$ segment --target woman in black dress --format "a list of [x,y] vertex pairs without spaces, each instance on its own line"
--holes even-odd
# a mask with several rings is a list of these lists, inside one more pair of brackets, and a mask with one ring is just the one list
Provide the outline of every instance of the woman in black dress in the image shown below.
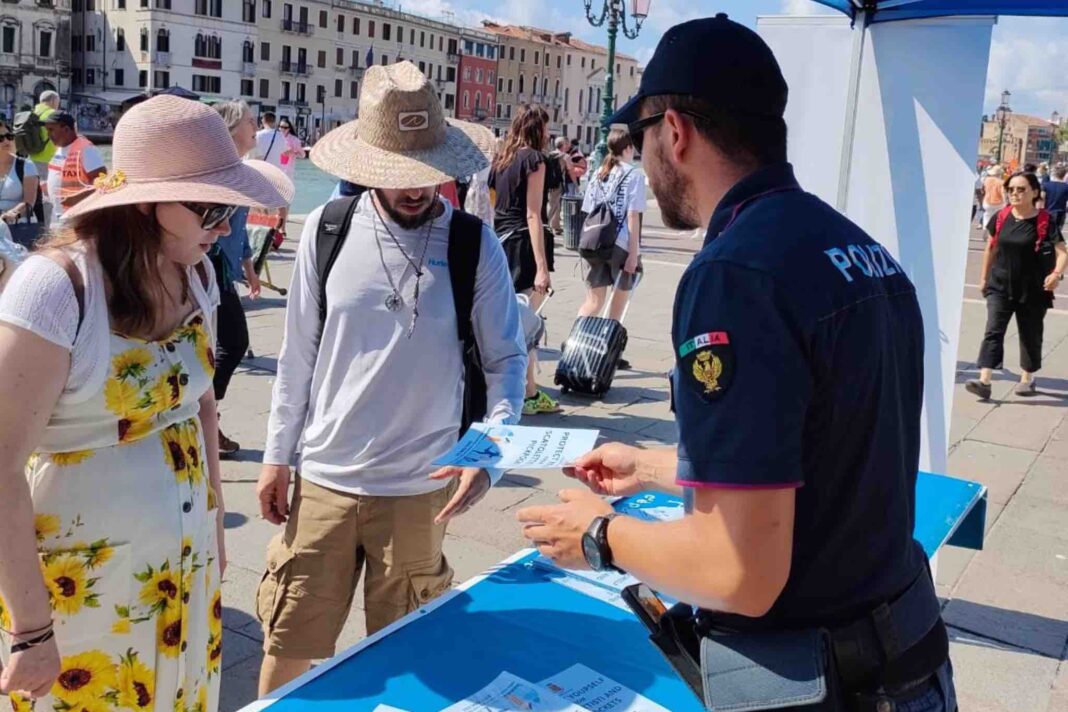
[[990,398],[993,370],[1002,367],[1005,334],[1010,320],[1015,314],[1020,341],[1022,377],[1014,391],[1019,396],[1035,395],[1034,374],[1040,369],[1044,318],[1053,301],[1053,292],[1063,278],[1068,261],[1068,254],[1062,234],[1048,212],[1036,207],[1041,195],[1041,186],[1035,174],[1018,172],[1006,179],[1005,186],[1010,205],[990,218],[987,229],[990,236],[983,258],[980,286],[988,306],[988,318],[977,364],[980,369],[980,377],[966,382],[966,390],[984,399]]
[[[551,273],[553,269],[553,244],[551,234],[546,234],[545,150],[549,137],[547,112],[539,106],[523,105],[519,110],[501,147],[494,158],[488,184],[496,193],[494,212],[494,228],[506,253],[517,293],[528,295],[532,309],[538,309],[551,290]],[[536,385],[534,376],[537,363],[536,349],[531,351],[523,415],[559,412],[559,404]]]

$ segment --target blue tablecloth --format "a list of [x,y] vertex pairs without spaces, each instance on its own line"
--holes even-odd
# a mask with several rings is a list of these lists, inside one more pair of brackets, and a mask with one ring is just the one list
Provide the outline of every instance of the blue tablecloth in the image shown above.
[[[256,702],[246,712],[270,705],[272,712],[319,712],[372,710],[381,703],[413,712],[436,712],[488,685],[504,670],[536,683],[579,662],[676,712],[700,712],[704,708],[648,641],[646,629],[627,611],[552,580],[563,575],[533,563],[537,552],[525,552],[500,565],[497,570],[462,587],[326,663],[277,693],[279,699]],[[976,483],[921,473],[917,487],[916,536],[930,556],[951,539],[959,545],[981,546],[986,489]],[[615,504],[622,511],[644,517],[682,506],[677,498],[659,494],[628,498]]]

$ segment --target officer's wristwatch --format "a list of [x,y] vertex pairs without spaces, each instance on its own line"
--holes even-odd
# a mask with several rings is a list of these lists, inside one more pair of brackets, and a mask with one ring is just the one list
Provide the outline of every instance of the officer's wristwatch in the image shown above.
[[605,516],[595,518],[582,537],[582,549],[586,563],[595,571],[601,572],[611,570],[620,571],[613,563],[613,559],[607,536],[608,525],[610,521],[619,516],[618,512],[614,512]]

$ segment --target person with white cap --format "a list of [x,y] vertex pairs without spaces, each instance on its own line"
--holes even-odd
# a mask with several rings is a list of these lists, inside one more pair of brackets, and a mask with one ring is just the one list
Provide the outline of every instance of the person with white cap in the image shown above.
[[[506,258],[492,229],[453,207],[439,195],[439,185],[476,173],[487,165],[493,137],[473,124],[445,119],[434,84],[408,61],[367,70],[357,119],[328,133],[314,147],[310,159],[323,170],[369,189],[358,198],[332,202],[309,214],[298,248],[258,490],[262,517],[287,527],[267,547],[267,570],[258,591],[258,614],[263,625],[265,655],[260,677],[261,696],[308,670],[311,660],[331,657],[361,576],[364,580],[367,631],[374,633],[451,588],[453,572],[441,550],[447,522],[479,501],[503,473],[477,469],[437,468],[431,463],[455,445],[479,377],[484,378],[485,420],[513,424],[521,413],[527,360],[520,333],[518,309]],[[482,366],[474,373],[465,355],[467,346],[477,347]],[[290,467],[299,455],[300,474],[289,502]]]
[[225,560],[216,410],[212,385],[215,313],[220,297],[207,252],[217,239],[229,233],[228,220],[237,206],[277,207],[291,198],[293,186],[281,171],[261,162],[242,162],[223,119],[207,105],[164,95],[135,106],[119,122],[114,133],[114,170],[96,181],[88,196],[73,205],[42,251],[23,262],[0,298],[0,401],[0,524],[0,622],[5,652],[0,691],[11,694],[15,709],[80,710],[114,708],[215,711],[218,707],[222,629],[220,592]]

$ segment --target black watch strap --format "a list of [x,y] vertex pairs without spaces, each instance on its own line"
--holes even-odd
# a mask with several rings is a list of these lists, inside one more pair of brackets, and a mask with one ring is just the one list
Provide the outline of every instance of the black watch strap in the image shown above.
[[614,558],[608,540],[608,527],[612,520],[620,516],[620,512],[613,512],[601,518],[604,522],[600,529],[597,544],[600,550],[601,559],[604,570],[622,571],[614,565]]

